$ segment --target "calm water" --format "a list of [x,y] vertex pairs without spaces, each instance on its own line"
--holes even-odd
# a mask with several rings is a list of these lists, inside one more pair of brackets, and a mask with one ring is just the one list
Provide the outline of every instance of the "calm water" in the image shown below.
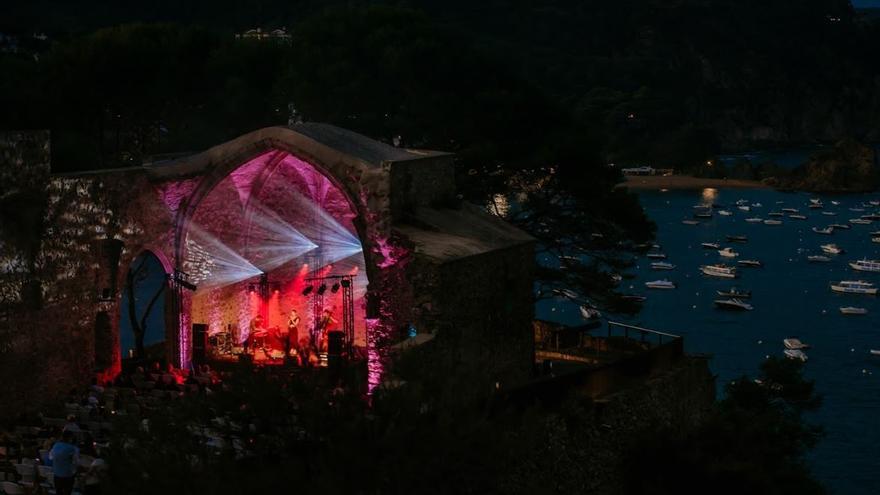
[[[640,192],[644,208],[658,226],[657,242],[677,269],[670,271],[651,271],[650,260],[642,258],[633,273],[636,278],[623,280],[624,290],[649,296],[641,313],[628,321],[639,325],[683,335],[688,352],[712,354],[711,370],[718,375],[719,386],[741,374],[755,374],[761,361],[768,355],[783,355],[782,339],[792,335],[813,346],[804,370],[808,378],[815,379],[818,391],[824,396],[824,405],[808,419],[825,427],[826,435],[810,457],[816,474],[835,494],[880,494],[880,357],[869,355],[869,349],[880,349],[880,299],[874,296],[840,295],[830,292],[828,281],[865,279],[880,284],[880,274],[851,271],[845,261],[867,258],[880,258],[880,244],[870,242],[869,232],[880,229],[880,221],[870,225],[853,225],[849,231],[836,231],[832,237],[811,232],[811,227],[845,222],[871,211],[853,212],[847,209],[880,196],[857,195],[822,197],[826,210],[808,210],[809,195],[760,190]],[[697,267],[723,261],[716,251],[701,248],[701,242],[717,242],[740,253],[740,259],[760,259],[765,268],[739,268],[740,277],[734,281],[702,276]],[[714,309],[715,290],[735,286],[752,291],[753,312],[733,312]],[[735,214],[729,217],[717,216],[697,226],[681,224],[681,220],[691,218],[693,205],[703,201],[720,203]],[[538,315],[574,324],[579,322],[577,307],[558,301],[539,303]],[[746,223],[744,219],[753,216],[768,218],[767,213],[784,207],[799,208],[808,220],[783,219],[783,226]],[[819,245],[834,242],[847,251],[827,263],[808,263],[805,256],[820,253]],[[676,290],[645,290],[644,281],[667,278],[679,284]],[[839,306],[857,306],[869,309],[867,316],[846,316],[839,314]],[[747,213],[736,209],[734,202],[739,198],[764,205]],[[748,243],[725,243],[725,235],[748,235]],[[820,211],[837,211],[837,216],[822,215]],[[841,206],[831,206],[831,199],[841,202]]]

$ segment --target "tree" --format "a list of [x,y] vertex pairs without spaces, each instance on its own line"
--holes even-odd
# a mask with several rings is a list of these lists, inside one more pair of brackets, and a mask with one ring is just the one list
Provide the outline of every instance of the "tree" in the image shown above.
[[146,282],[151,275],[148,262],[151,255],[146,253],[141,255],[129,269],[126,276],[127,312],[130,324],[135,337],[135,357],[139,359],[145,358],[145,352],[144,339],[148,329],[147,324],[153,308],[166,289],[167,283],[160,284],[158,289],[152,294],[142,314],[138,314],[137,298],[138,290],[146,285]]

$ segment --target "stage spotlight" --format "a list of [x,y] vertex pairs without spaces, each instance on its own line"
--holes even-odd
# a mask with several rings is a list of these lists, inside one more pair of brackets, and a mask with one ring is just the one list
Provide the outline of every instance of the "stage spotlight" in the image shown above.
[[340,284],[341,283],[337,282],[333,284],[331,288],[331,292],[335,294],[336,293],[337,293],[340,287]]
[[302,292],[302,295],[305,296],[309,295],[312,291],[313,290],[313,286],[311,285],[307,285]]
[[317,290],[317,294],[319,295],[323,295],[325,292],[327,288],[326,284],[322,283]]
[[348,279],[346,278],[341,280],[341,286],[345,288],[346,288],[350,287],[351,283],[352,282]]

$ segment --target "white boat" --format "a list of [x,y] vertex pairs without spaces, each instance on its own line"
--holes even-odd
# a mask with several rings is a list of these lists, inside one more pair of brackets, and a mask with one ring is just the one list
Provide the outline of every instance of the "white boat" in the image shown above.
[[651,268],[654,270],[671,270],[675,269],[675,265],[672,264],[667,262],[653,262],[655,263],[651,263]]
[[752,217],[745,219],[746,222],[751,223],[760,223],[764,220],[762,218],[758,217]]
[[718,214],[722,216],[731,216],[733,213],[727,210],[718,210]]
[[798,349],[787,349],[783,351],[786,358],[799,360],[805,363],[808,359],[807,355],[802,351]]
[[763,266],[761,261],[757,260],[754,260],[747,259],[743,260],[738,260],[736,264],[749,267],[761,267]]
[[880,236],[880,231],[873,231],[869,233],[869,235],[874,236]]
[[741,291],[736,288],[737,287],[733,287],[726,291],[719,291],[721,290],[716,291],[717,296],[739,299],[747,299],[751,298],[751,291]]
[[783,217],[784,215],[784,213],[780,212],[772,212],[768,213],[768,216],[775,217]]
[[880,350],[871,349],[870,351],[869,349],[870,354],[878,356],[880,356]]
[[601,324],[601,312],[593,308],[586,306],[580,306],[579,308],[583,319],[587,322],[588,325],[593,324],[592,325]]
[[821,204],[821,199],[817,198],[809,198],[810,203],[813,204]]
[[762,222],[766,225],[780,225],[784,222],[778,220],[768,219],[766,220],[765,220]]
[[829,257],[820,255],[812,255],[807,257],[808,261],[813,262],[829,262],[832,260]]
[[739,256],[739,253],[738,253],[734,251],[729,247],[725,247],[725,248],[718,250],[719,255],[723,257],[732,258]]
[[821,229],[817,227],[812,227],[812,231],[818,234],[828,235],[832,235],[834,231],[834,229],[830,226],[823,229]]
[[875,206],[880,206],[880,201],[876,200],[870,200],[869,203],[870,205]]
[[829,211],[824,211],[820,213],[823,215],[832,216],[836,216],[837,214],[837,213]]
[[752,208],[759,208],[763,206],[760,202],[756,202],[751,205]]
[[839,206],[840,204],[840,202],[838,201],[831,201],[831,204],[835,206]]
[[868,310],[864,308],[854,307],[840,307],[839,310],[842,314],[849,315],[864,315],[868,313]]
[[853,262],[849,262],[849,266],[855,270],[859,271],[874,272],[880,272],[880,260],[873,260],[863,259]]
[[697,225],[701,222],[694,220],[684,220],[683,219],[682,224],[689,225]]
[[809,349],[811,346],[802,342],[799,338],[794,337],[790,337],[782,340],[785,348],[795,350]]
[[717,264],[715,265],[702,265],[700,268],[701,272],[706,275],[711,276],[723,278],[737,278],[736,268],[727,266],[722,264]]
[[664,279],[662,280],[658,280],[646,282],[645,285],[647,288],[654,289],[675,289],[676,285],[672,282],[668,280]]
[[806,216],[798,214],[792,214],[788,216],[790,217],[788,218],[802,220],[806,220],[807,218]]
[[830,285],[832,291],[843,293],[845,293],[876,295],[878,291],[874,284],[864,281],[859,280],[857,281],[849,281],[831,282]]
[[873,221],[880,220],[880,214],[876,213],[869,213],[871,214],[866,214],[861,216],[860,218]]
[[865,211],[864,208],[853,207],[848,209],[851,211],[856,212],[863,212]]
[[666,255],[663,253],[659,253],[653,252],[655,253],[649,253],[645,256],[650,259],[666,259]]
[[742,205],[737,207],[738,209],[743,211],[748,212],[750,211],[750,207],[746,205]]
[[787,213],[798,213],[799,210],[795,208],[782,208],[781,211]]
[[830,226],[834,228],[834,229],[838,229],[847,230],[851,229],[851,226],[846,224],[831,224]]
[[711,243],[705,242],[707,243],[701,243],[701,246],[706,249],[716,249],[714,250],[720,249],[720,244],[716,243]]
[[722,309],[745,310],[749,311],[753,309],[753,306],[738,299],[733,298],[731,299],[719,299],[714,301],[715,305]]
[[834,255],[841,254],[845,251],[835,244],[827,244],[819,246],[822,251],[827,254],[832,254]]
[[862,218],[854,218],[856,219],[851,219],[850,218],[849,223],[853,224],[862,225],[867,225],[872,223],[872,220],[870,220]]
[[880,243],[880,237],[872,237],[872,242],[876,243]]
[[811,209],[820,209],[824,208],[824,205],[820,203],[813,203],[808,206]]

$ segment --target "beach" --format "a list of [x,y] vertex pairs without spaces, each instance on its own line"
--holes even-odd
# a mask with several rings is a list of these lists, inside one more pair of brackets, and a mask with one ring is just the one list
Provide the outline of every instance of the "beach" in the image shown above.
[[659,190],[660,189],[677,189],[730,188],[765,189],[770,189],[769,186],[759,181],[748,180],[730,179],[703,178],[684,175],[669,175],[667,176],[627,176],[624,181],[616,186],[632,189]]

